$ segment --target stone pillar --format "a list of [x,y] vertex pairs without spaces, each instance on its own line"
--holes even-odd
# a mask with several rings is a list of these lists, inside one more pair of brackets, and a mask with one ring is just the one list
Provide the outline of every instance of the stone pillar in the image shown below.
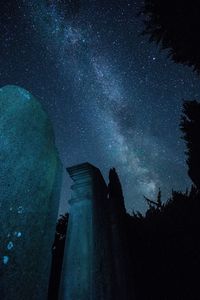
[[72,196],[70,202],[69,221],[68,225],[63,268],[62,275],[62,286],[60,294],[60,299],[65,300],[112,300],[111,263],[110,241],[109,218],[107,203],[107,188],[100,171],[89,163],[85,163],[67,169],[74,182],[72,186]]

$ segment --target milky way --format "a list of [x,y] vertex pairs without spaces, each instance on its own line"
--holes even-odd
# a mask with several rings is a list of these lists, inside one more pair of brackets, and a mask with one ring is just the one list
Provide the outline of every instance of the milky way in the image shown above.
[[[155,46],[149,44],[147,38],[138,35],[142,30],[141,21],[136,17],[141,1],[119,1],[117,6],[115,1],[80,1],[80,6],[76,14],[72,14],[69,5],[69,14],[63,14],[51,0],[51,5],[47,5],[45,1],[25,1],[23,7],[17,7],[23,11],[23,15],[28,24],[23,33],[23,43],[18,43],[22,33],[16,28],[16,33],[7,44],[7,48],[12,47],[12,43],[16,40],[20,52],[25,51],[24,55],[20,57],[22,65],[27,67],[26,76],[17,71],[10,75],[11,71],[7,66],[4,82],[8,80],[20,84],[40,98],[43,104],[48,111],[54,125],[57,144],[64,167],[87,161],[91,162],[100,168],[107,180],[109,168],[115,166],[120,176],[123,186],[127,209],[144,210],[145,206],[143,195],[154,198],[160,186],[166,200],[172,188],[182,189],[189,185],[187,176],[184,152],[184,145],[180,138],[179,124],[182,98],[197,98],[200,93],[198,86],[199,80],[189,68],[176,65],[168,60],[165,53],[159,53]],[[62,194],[62,209],[66,204],[66,200],[69,196],[69,184],[68,179],[64,179],[64,188]],[[30,42],[30,31],[34,33]],[[10,61],[10,65],[14,65],[15,60]],[[33,62],[34,56],[38,58]],[[6,54],[9,59],[7,50]]]

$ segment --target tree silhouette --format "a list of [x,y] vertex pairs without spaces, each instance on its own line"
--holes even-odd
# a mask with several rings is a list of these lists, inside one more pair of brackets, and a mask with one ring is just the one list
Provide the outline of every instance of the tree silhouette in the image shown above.
[[108,184],[109,197],[111,201],[111,210],[113,210],[113,209],[118,213],[123,215],[127,212],[126,211],[124,203],[124,199],[121,184],[117,173],[115,169],[116,168],[111,168],[109,174],[109,186]]
[[196,101],[185,101],[183,105],[183,113],[180,126],[182,131],[184,134],[183,138],[186,142],[187,149],[186,154],[187,154],[188,174],[195,185],[199,190],[200,188],[200,103]]
[[135,273],[134,281],[136,289],[136,293],[137,299],[146,300],[158,300],[162,299],[171,300],[175,300],[179,299],[184,300],[188,299],[195,300],[198,292],[199,286],[198,280],[196,274],[200,267],[200,244],[199,235],[200,221],[199,217],[200,203],[200,193],[193,185],[189,191],[183,192],[172,191],[170,199],[165,203],[161,203],[161,209],[158,209],[159,193],[156,200],[150,200],[149,207],[145,215],[135,214],[133,216],[127,215],[127,221],[129,225],[129,246],[132,252],[133,260],[132,268]]
[[[183,138],[186,142],[187,148],[187,163],[189,168],[188,173],[194,184],[184,192],[176,191],[172,190],[172,195],[167,202],[161,202],[161,191],[158,192],[157,199],[153,200],[144,197],[149,207],[145,214],[133,213],[133,216],[127,216],[127,222],[129,225],[130,247],[133,254],[133,268],[136,274],[135,281],[137,299],[148,300],[164,299],[169,300],[175,300],[179,299],[184,300],[188,299],[195,300],[198,292],[199,286],[196,274],[200,268],[200,241],[199,236],[200,220],[199,218],[200,204],[200,105],[197,101],[185,101],[183,104],[183,112],[180,127],[184,134]],[[142,289],[145,284],[146,289]]]
[[54,242],[52,248],[52,259],[50,276],[49,283],[48,296],[48,300],[56,300],[58,299],[61,275],[62,266],[64,253],[65,244],[68,221],[69,214],[64,214],[66,215],[61,215],[57,222],[56,226],[56,230]]
[[200,29],[200,3],[196,0],[191,1],[185,0],[186,1],[178,0],[145,0],[144,5],[140,14],[144,16],[144,20],[145,29],[143,33],[150,35],[150,41],[153,41],[160,45],[161,49],[169,49],[169,56],[177,63],[181,63],[192,67],[198,72],[200,72],[200,37],[199,33]]

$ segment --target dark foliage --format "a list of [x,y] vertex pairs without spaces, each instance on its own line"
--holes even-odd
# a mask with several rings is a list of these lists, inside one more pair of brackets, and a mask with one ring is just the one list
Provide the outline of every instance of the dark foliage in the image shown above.
[[[200,191],[193,185],[189,192],[187,189],[185,193],[181,192],[172,191],[172,195],[166,204],[162,202],[160,188],[158,192],[157,199],[154,200],[144,197],[149,207],[145,215],[138,212],[131,216],[127,214],[123,221],[122,231],[128,240],[123,247],[128,248],[126,254],[129,259],[129,265],[126,266],[126,272],[129,272],[134,288],[135,296],[129,299],[148,300],[180,300],[195,300],[198,293],[199,286],[200,254],[200,240],[199,236],[200,220],[199,216],[200,206]],[[116,173],[114,169],[111,173],[111,179],[113,175],[115,185],[111,180],[113,190],[111,195],[115,195],[113,199],[121,198],[122,192],[118,176],[116,177]],[[130,267],[131,265],[132,270],[130,273]]]
[[144,34],[150,35],[150,41],[154,41],[158,44],[160,44],[161,49],[169,49],[169,56],[177,63],[181,63],[193,67],[198,72],[200,72],[200,37],[199,33],[200,29],[200,3],[196,0],[189,1],[189,0],[181,1],[183,0],[145,0],[143,8],[141,13],[144,17],[144,23],[145,27]]
[[64,252],[66,235],[68,220],[69,214],[64,214],[66,215],[61,215],[57,222],[56,226],[56,230],[54,242],[52,248],[52,260],[50,276],[49,283],[48,296],[48,300],[55,300],[59,299],[59,290],[61,275],[62,267]]
[[190,193],[172,192],[171,199],[160,207],[151,205],[145,216],[135,214],[131,218],[128,214],[127,218],[129,225],[129,239],[132,252],[133,268],[135,275],[134,281],[137,295],[137,299],[145,300],[146,299],[151,300],[160,299],[172,300],[197,299],[196,296],[198,294],[200,262],[200,240],[199,236],[200,220],[199,216],[200,206],[200,194],[196,188],[192,187]]
[[121,299],[132,300],[134,297],[134,292],[132,276],[132,272],[130,258],[131,256],[129,244],[130,243],[127,234],[129,224],[127,222],[126,216],[126,212],[122,188],[118,175],[115,168],[111,168],[109,173],[108,196],[108,200],[110,211],[111,238],[112,251],[113,255],[112,259],[113,273],[113,281],[115,286],[114,290],[115,294],[114,299]]
[[184,134],[183,138],[186,142],[187,149],[186,154],[187,154],[188,174],[193,182],[199,190],[200,188],[200,104],[196,101],[185,101],[183,105],[183,113],[181,121],[181,129]]
[[138,212],[133,214],[133,216],[127,215],[127,219],[129,231],[129,245],[132,255],[132,268],[135,274],[134,279],[137,299],[146,300],[159,300],[163,299],[168,300],[184,300],[188,299],[193,300],[197,299],[199,286],[200,260],[200,239],[199,235],[200,227],[200,220],[199,216],[200,208],[200,145],[199,141],[200,133],[200,103],[193,101],[185,101],[183,105],[183,115],[181,121],[181,129],[183,132],[187,147],[187,161],[189,169],[188,173],[194,183],[190,190],[184,193],[180,192],[172,191],[172,196],[165,205],[161,200],[161,193],[160,189],[156,200],[151,200],[145,197],[149,208],[144,216]]
[[108,189],[111,206],[111,211],[113,211],[113,209],[117,212],[123,215],[124,215],[126,210],[125,211],[124,199],[121,184],[117,173],[115,169],[116,168],[111,168],[109,174],[109,182]]

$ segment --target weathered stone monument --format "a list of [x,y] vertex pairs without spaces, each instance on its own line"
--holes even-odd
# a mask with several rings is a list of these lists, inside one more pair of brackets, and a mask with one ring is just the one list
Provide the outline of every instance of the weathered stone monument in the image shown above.
[[112,263],[110,246],[109,212],[107,202],[107,187],[99,170],[90,164],[84,163],[67,169],[74,183],[72,186],[72,196],[69,202],[71,207],[69,213],[69,219],[65,251],[60,299],[65,300],[99,300],[101,299],[108,300],[112,299],[112,292],[113,290],[111,282],[112,274]]
[[33,300],[44,300],[47,296],[48,283],[51,259],[51,248],[54,237],[55,226],[58,212],[61,176],[62,168],[55,145],[53,129],[49,119],[38,100],[27,91],[17,86],[7,86],[0,89],[0,298],[7,300],[22,300],[26,299]]
[[[112,180],[108,188],[103,178],[99,169],[88,163],[84,163],[67,169],[67,170],[73,181],[71,198],[69,202],[70,206],[69,217],[65,249],[65,254],[62,273],[62,280],[60,292],[60,300],[104,300],[133,299],[130,285],[128,284],[130,281],[130,274],[127,267],[128,257],[125,247],[126,247],[126,242],[123,246],[125,239],[125,227],[121,224],[126,212],[124,207],[122,195],[118,193],[118,181],[112,189]],[[115,184],[115,173],[114,175],[114,186]]]

